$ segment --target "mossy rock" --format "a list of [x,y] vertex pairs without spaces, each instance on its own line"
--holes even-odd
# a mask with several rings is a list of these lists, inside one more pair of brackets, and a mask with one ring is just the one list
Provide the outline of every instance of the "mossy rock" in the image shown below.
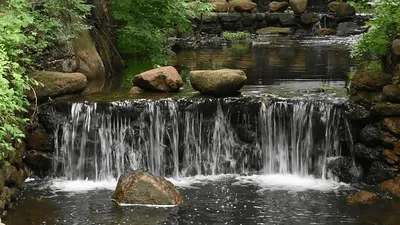
[[361,71],[357,71],[354,75],[350,86],[350,90],[352,94],[353,94],[359,90],[369,90],[367,91],[376,90],[382,90],[383,87],[388,84],[392,82],[392,76],[389,74],[384,73],[380,72],[372,72],[364,70],[359,70]]
[[362,190],[357,193],[353,195],[348,196],[347,198],[347,202],[350,204],[371,204],[375,202],[378,198],[377,194],[363,190]]
[[288,34],[292,34],[293,32],[292,28],[288,27],[265,27],[267,28],[262,28],[256,31],[257,34]]

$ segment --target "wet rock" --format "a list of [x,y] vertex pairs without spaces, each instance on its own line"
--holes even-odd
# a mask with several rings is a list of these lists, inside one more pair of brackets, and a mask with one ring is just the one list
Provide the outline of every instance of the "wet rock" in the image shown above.
[[371,162],[374,161],[379,160],[382,154],[382,149],[379,149],[369,148],[364,145],[360,143],[357,143],[354,147],[354,154],[356,158],[371,161]]
[[202,18],[203,25],[209,23],[217,23],[218,21],[218,13],[211,13],[207,14],[201,16],[203,17],[199,16],[197,19],[200,21]]
[[340,3],[341,2],[337,2],[336,1],[332,2],[328,4],[328,8],[331,12],[335,12],[337,8]]
[[266,28],[262,28],[256,31],[257,34],[289,34],[293,33],[293,30],[289,27],[264,27]]
[[252,2],[251,0],[235,0],[230,2],[231,8],[232,8],[237,12],[250,12],[257,7],[257,4]]
[[378,103],[372,107],[372,112],[373,112],[378,115],[387,116],[400,116],[400,104],[384,103]]
[[150,175],[151,174],[138,170],[132,173],[126,174],[122,174],[120,177],[116,188],[111,197],[119,203],[138,204],[165,205],[182,205],[184,201],[183,197],[171,182],[162,177]]
[[46,131],[43,127],[43,126],[40,125],[32,131],[30,131],[26,132],[25,137],[25,138],[27,145],[28,150],[38,150],[42,151],[49,152],[53,151],[53,139]]
[[266,13],[265,15],[265,19],[268,24],[268,22],[270,23],[277,22],[279,21],[279,17],[278,15],[280,14],[274,13]]
[[348,204],[373,204],[378,198],[377,194],[363,190],[362,190],[357,193],[353,195],[348,196],[347,199]]
[[283,12],[288,8],[289,4],[290,3],[284,2],[280,2],[274,1],[269,4],[269,8],[270,12],[274,13],[275,12]]
[[379,102],[382,102],[384,99],[382,92],[378,91],[373,91],[359,90],[355,92],[351,92],[350,100],[354,102],[354,103],[358,103],[365,104],[363,103],[372,104]]
[[11,192],[10,188],[6,187],[5,186],[2,192],[1,193],[1,197],[0,195],[1,203],[3,204],[0,204],[0,208],[4,209],[5,208],[11,203]]
[[307,5],[308,1],[306,0],[290,0],[290,5],[295,14],[302,14],[306,11],[307,7]]
[[255,141],[257,137],[257,133],[255,131],[254,127],[253,127],[249,124],[240,124],[239,126],[238,124],[236,131],[237,129],[237,134],[240,140],[246,143],[250,143],[250,144],[254,142]]
[[360,176],[361,170],[360,166],[356,165],[355,164],[354,160],[350,157],[334,157],[336,158],[331,158],[327,159],[327,171],[328,171],[334,176],[338,178],[341,182],[350,183],[358,180]]
[[264,21],[265,18],[265,14],[263,13],[256,13],[256,19],[259,21]]
[[351,35],[360,34],[366,32],[367,30],[366,28],[362,28],[357,24],[353,22],[341,22],[343,23],[339,23],[337,30],[337,35],[340,36],[347,36]]
[[393,102],[400,102],[400,85],[385,85],[383,89],[383,94],[388,101]]
[[394,145],[394,151],[396,155],[400,155],[400,142],[396,142]]
[[376,126],[372,125],[368,125],[362,129],[361,132],[360,136],[362,141],[367,144],[371,146],[373,146],[380,145],[382,141],[381,132]]
[[53,161],[49,154],[44,152],[36,151],[30,151],[24,156],[23,160],[26,165],[33,171],[35,175],[42,177],[46,176],[49,170],[51,169]]
[[393,150],[391,150],[387,149],[383,151],[383,157],[386,162],[391,165],[396,164],[398,163],[399,159],[398,157]]
[[280,26],[286,27],[293,26],[297,25],[297,21],[295,15],[286,13],[282,13],[278,15],[280,24],[282,25]]
[[166,66],[168,67],[163,67],[147,71],[139,74],[134,77],[132,81],[134,85],[139,87],[145,90],[151,91],[166,92],[175,92],[179,90],[183,85],[183,80],[178,72],[175,68],[171,66]]
[[393,51],[396,55],[400,56],[400,39],[395,39],[392,43],[392,47]]
[[244,15],[241,21],[243,26],[250,26],[254,25],[254,23],[256,19],[256,14],[252,13],[248,13],[244,14]]
[[397,171],[395,168],[390,167],[387,165],[381,162],[377,161],[373,162],[366,175],[364,179],[367,184],[375,185],[376,184],[392,179],[396,175]]
[[137,95],[143,93],[143,89],[142,89],[139,87],[135,86],[131,88],[129,92],[129,94],[133,95]]
[[400,63],[398,64],[396,64],[393,70],[393,77],[398,77],[399,79],[400,75]]
[[365,107],[358,104],[349,103],[347,106],[346,114],[349,119],[354,120],[362,120],[367,118],[370,116],[370,112]]
[[229,3],[225,0],[212,0],[209,2],[215,6],[214,11],[217,12],[228,12],[228,11],[230,7]]
[[244,72],[240,70],[223,69],[221,70],[199,70],[190,72],[190,82],[193,88],[201,93],[213,96],[227,96],[237,94],[246,82],[247,78]]
[[3,176],[5,180],[5,186],[9,187],[13,187],[20,188],[24,182],[24,174],[23,170],[19,170],[14,167],[15,166],[9,165],[7,165],[2,168],[2,170]]
[[383,127],[387,130],[396,135],[400,135],[400,118],[396,117],[391,117],[393,118],[385,118],[382,122]]
[[363,90],[379,90],[391,82],[391,75],[379,72],[373,72],[363,70],[356,72],[355,75],[354,74],[350,88],[351,93],[354,93],[354,91]]
[[38,71],[28,74],[29,78],[38,82],[43,85],[34,85],[34,91],[29,91],[28,95],[28,99],[35,102],[35,94],[39,101],[41,100],[45,100],[51,97],[55,97],[66,94],[78,93],[82,91],[86,87],[87,81],[86,76],[81,73],[66,73],[46,71]]
[[301,23],[302,23],[306,25],[311,25],[316,24],[319,20],[319,18],[317,14],[315,13],[307,13],[303,14],[300,18]]
[[387,148],[391,149],[395,148],[395,144],[397,143],[398,139],[399,138],[397,138],[388,132],[382,132],[382,142],[384,147]]
[[378,185],[378,186],[381,190],[386,191],[399,198],[400,198],[400,177],[398,176],[394,179],[388,180]]
[[239,21],[242,17],[242,14],[238,13],[219,13],[218,16],[220,20],[222,23],[229,22],[235,22]]
[[339,17],[345,17],[352,16],[356,14],[356,11],[354,7],[346,3],[342,3],[341,1],[335,8],[335,15]]

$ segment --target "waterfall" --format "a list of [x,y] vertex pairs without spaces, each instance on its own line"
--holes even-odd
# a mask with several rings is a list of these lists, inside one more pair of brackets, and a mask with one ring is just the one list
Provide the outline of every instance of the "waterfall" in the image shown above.
[[144,169],[156,175],[179,177],[179,176],[212,175],[227,173],[248,174],[248,173],[312,175],[324,179],[326,158],[341,155],[340,127],[343,120],[342,105],[341,101],[304,99],[285,100],[281,99],[243,98],[210,99],[202,98],[174,100],[170,99],[156,101],[142,100],[115,102],[106,104],[98,103],[71,103],[68,107],[68,122],[60,123],[55,130],[55,159],[53,165],[54,175],[71,180],[81,179],[102,180],[118,177],[122,173],[138,169]]

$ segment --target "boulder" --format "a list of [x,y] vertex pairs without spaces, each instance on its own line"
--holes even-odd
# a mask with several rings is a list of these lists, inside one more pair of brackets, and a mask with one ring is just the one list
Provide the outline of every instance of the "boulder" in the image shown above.
[[269,4],[269,11],[273,13],[276,12],[283,12],[288,8],[289,4],[290,3],[284,2],[280,2],[274,1]]
[[378,198],[377,194],[363,190],[362,190],[357,193],[353,195],[348,196],[347,198],[347,202],[350,204],[373,204]]
[[351,97],[350,95],[350,100],[354,102],[354,103],[358,103],[365,104],[363,103],[372,104],[384,101],[384,97],[382,93],[379,91],[370,91],[364,90],[352,91],[352,89],[350,89]]
[[385,97],[387,101],[394,102],[400,102],[400,85],[396,84],[398,85],[386,85],[383,89],[383,94]]
[[399,158],[395,153],[393,150],[385,149],[383,152],[383,157],[386,162],[390,165],[397,164],[399,160]]
[[204,94],[215,96],[227,96],[237,94],[238,92],[243,86],[247,80],[245,73],[241,70],[225,69],[219,70],[206,70],[190,71],[190,82],[193,88],[198,91]]
[[354,74],[350,87],[350,91],[352,92],[360,90],[379,90],[383,87],[391,82],[391,75],[379,72],[372,72],[364,70],[360,70],[362,71],[358,71]]
[[367,147],[364,145],[360,143],[356,143],[354,147],[354,154],[357,159],[367,160],[372,162],[377,160],[380,159],[380,158],[382,154],[382,149],[376,149]]
[[312,25],[317,23],[318,21],[319,23],[319,18],[317,14],[315,13],[306,13],[302,15],[301,14],[300,20],[302,24],[308,25]]
[[338,24],[337,33],[338,36],[347,36],[352,35],[359,34],[363,33],[367,31],[367,28],[361,28],[361,26],[356,23],[352,22],[343,22]]
[[372,107],[372,112],[373,112],[378,115],[387,116],[400,116],[400,104],[384,103],[378,103]]
[[335,12],[336,10],[336,9],[340,3],[341,2],[337,2],[335,1],[333,2],[332,2],[328,4],[328,8],[331,12]]
[[37,175],[43,177],[45,177],[50,170],[52,166],[53,161],[53,157],[49,154],[44,152],[36,151],[28,151],[30,152],[26,153],[23,159],[24,163]]
[[361,131],[360,138],[361,136],[362,143],[365,143],[369,145],[370,146],[376,146],[381,144],[382,143],[382,139],[381,132],[376,126],[372,125],[366,125]]
[[326,165],[327,171],[328,171],[334,176],[338,178],[340,182],[350,183],[355,181],[359,179],[362,169],[360,166],[356,165],[355,164],[354,160],[350,157],[336,157],[332,158],[328,158],[327,161]]
[[353,102],[348,102],[347,106],[346,104],[346,108],[345,112],[348,118],[352,120],[362,120],[368,118],[370,115],[370,111],[365,108],[364,106],[357,104],[351,103]]
[[232,10],[232,8],[237,12],[250,12],[257,7],[257,4],[255,3],[250,0],[235,0],[230,2],[231,8]]
[[155,69],[150,70],[139,74],[134,77],[132,81],[134,85],[142,89],[150,91],[167,92],[175,92],[179,90],[183,85],[183,80],[178,72],[175,68],[171,66],[166,66],[168,67],[163,67]]
[[284,27],[295,26],[297,25],[297,21],[295,15],[293,14],[282,13],[278,15],[280,24]]
[[307,7],[307,5],[308,1],[306,0],[290,0],[290,5],[295,14],[302,14],[306,11]]
[[294,31],[289,27],[265,27],[267,28],[262,28],[256,31],[257,34],[290,34]]
[[214,11],[217,12],[228,12],[230,7],[229,3],[225,0],[212,0],[209,2],[215,6]]
[[46,71],[38,71],[28,74],[29,78],[36,81],[40,83],[39,85],[33,85],[34,91],[29,91],[28,96],[28,100],[34,101],[36,96],[38,100],[45,100],[51,97],[56,97],[62,95],[76,93],[83,91],[87,83],[87,79],[85,75],[81,73],[66,73]]
[[24,174],[22,170],[18,170],[17,168],[11,165],[4,165],[2,169],[2,173],[4,178],[4,182],[5,186],[10,187],[15,187],[20,188],[22,185],[24,181]]
[[377,161],[374,161],[366,174],[366,175],[364,179],[367,184],[374,185],[383,182],[387,180],[393,179],[397,172],[397,170],[381,162]]
[[400,198],[400,177],[398,176],[394,179],[388,180],[378,185],[378,186],[381,190],[386,191],[399,198]]
[[354,7],[346,3],[340,2],[335,8],[335,15],[338,17],[345,17],[354,16],[356,13],[356,11]]
[[389,118],[385,118],[382,122],[383,127],[387,130],[396,135],[400,135],[400,118],[398,117],[391,117]]
[[254,25],[254,23],[256,19],[256,14],[254,13],[244,13],[244,15],[241,21],[243,26],[250,26]]
[[400,56],[400,39],[395,39],[392,43],[392,47],[394,54],[397,54],[395,55]]
[[112,198],[119,203],[134,204],[168,205],[182,205],[184,201],[184,198],[171,182],[167,181],[165,178],[158,176],[154,176],[146,172],[139,170],[130,173],[122,174],[120,177],[116,188],[112,195]]
[[129,94],[133,95],[137,95],[143,93],[143,89],[140,88],[136,86],[135,86],[131,88],[129,92]]
[[315,32],[315,34],[319,36],[328,35],[335,35],[337,31],[335,29],[331,28],[320,28],[322,29],[317,29]]
[[27,145],[28,150],[38,150],[48,152],[53,151],[54,147],[53,146],[53,139],[40,124],[39,126],[32,131],[27,131],[25,134],[25,138]]
[[265,13],[265,19],[267,23],[270,23],[279,22],[279,14],[277,13]]

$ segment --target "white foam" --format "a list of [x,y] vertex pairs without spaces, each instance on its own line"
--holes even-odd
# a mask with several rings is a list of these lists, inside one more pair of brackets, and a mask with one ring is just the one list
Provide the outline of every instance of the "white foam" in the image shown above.
[[236,177],[238,175],[228,174],[221,174],[217,175],[210,175],[206,176],[204,175],[200,175],[188,177],[168,178],[166,179],[168,180],[176,186],[182,188],[197,188],[193,185],[199,184],[203,184],[209,182],[213,182]]
[[71,181],[71,180],[56,179],[51,181],[50,187],[53,191],[60,192],[85,192],[95,190],[115,190],[117,184],[117,180],[115,179],[111,179],[99,181],[87,180],[75,180]]
[[27,179],[26,177],[25,183],[31,182],[36,180],[34,179],[36,178],[32,178],[28,177]]
[[131,204],[123,203],[119,203],[117,204],[123,207],[135,206],[142,207],[146,207],[161,208],[168,208],[177,207],[177,205],[159,205],[143,204]]
[[318,179],[311,176],[303,176],[288,174],[276,174],[272,175],[262,175],[242,176],[238,176],[235,185],[243,185],[254,184],[260,186],[262,189],[259,191],[270,190],[278,190],[301,191],[309,190],[328,191],[332,191],[341,188],[350,186],[348,184],[336,182],[334,180],[326,179]]

